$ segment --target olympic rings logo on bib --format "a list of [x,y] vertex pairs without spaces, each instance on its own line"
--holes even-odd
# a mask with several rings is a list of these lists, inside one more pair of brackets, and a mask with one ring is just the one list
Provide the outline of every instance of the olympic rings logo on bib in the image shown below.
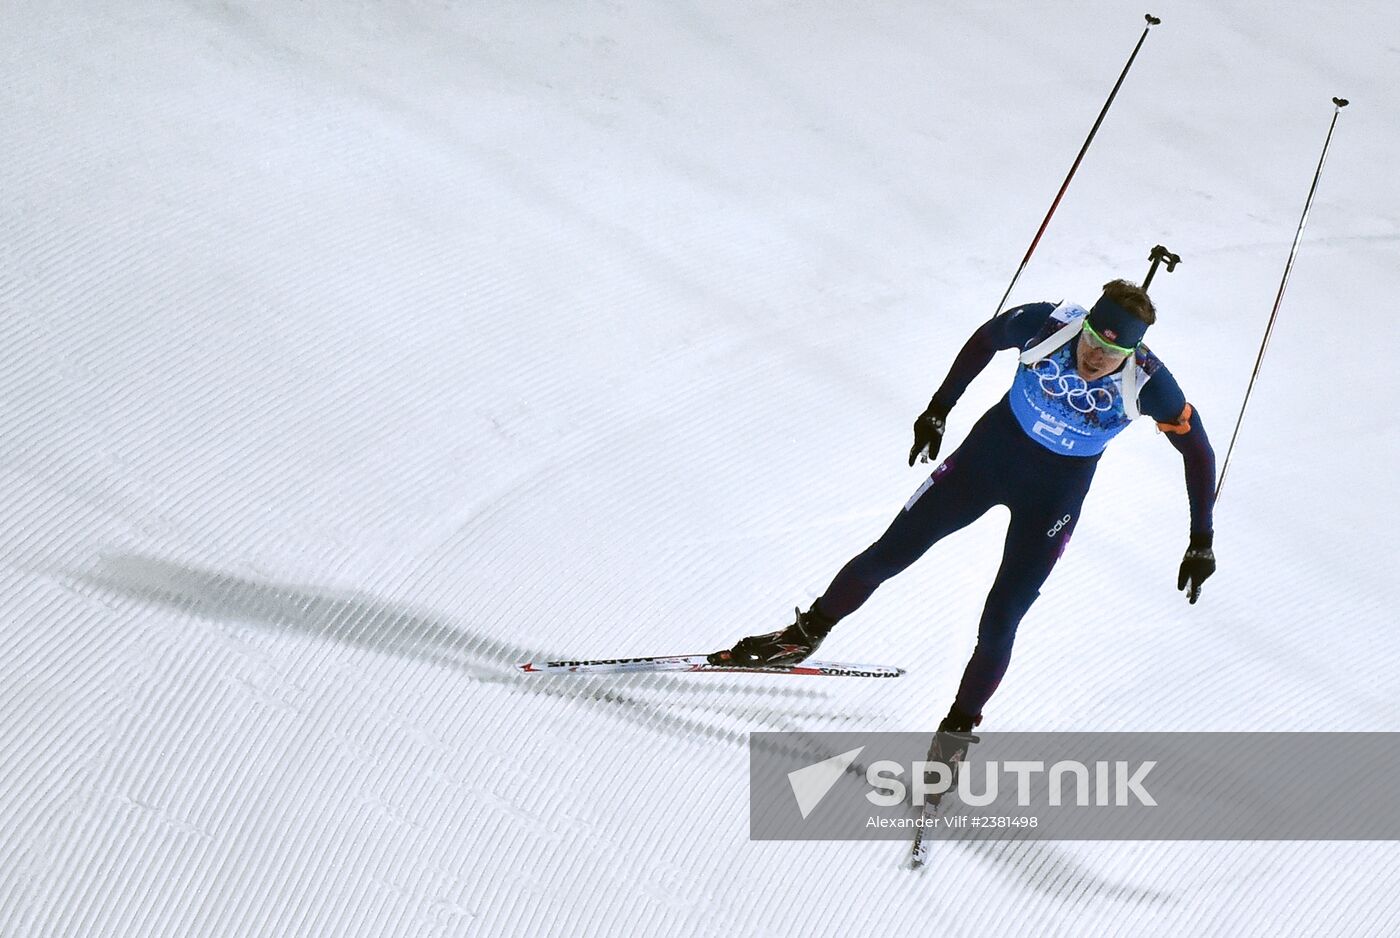
[[1076,373],[1064,374],[1056,361],[1052,359],[1043,359],[1031,366],[1038,379],[1042,391],[1050,397],[1064,397],[1073,409],[1080,413],[1105,412],[1113,406],[1113,394],[1107,388],[1089,388],[1088,383]]

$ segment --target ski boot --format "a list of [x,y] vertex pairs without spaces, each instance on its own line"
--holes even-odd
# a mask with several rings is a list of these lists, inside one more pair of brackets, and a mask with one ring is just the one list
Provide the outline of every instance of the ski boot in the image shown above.
[[745,667],[786,666],[798,664],[812,654],[836,623],[819,612],[815,604],[805,613],[795,608],[796,618],[794,624],[780,631],[742,638],[733,647],[708,655],[709,664]]
[[919,811],[919,824],[916,828],[910,860],[910,869],[920,869],[929,857],[924,823],[931,816],[948,815],[949,805],[945,798],[957,790],[957,778],[970,746],[981,740],[971,731],[981,720],[981,715],[971,716],[961,711],[954,705],[940,724],[931,743],[927,758],[929,763],[940,763],[948,768],[948,787],[940,793],[926,799]]
[[971,745],[980,741],[979,737],[973,734],[972,729],[981,722],[981,715],[970,716],[962,712],[954,705],[941,723],[934,737],[929,754],[929,761],[942,763],[949,768],[951,780],[949,791],[956,788],[957,775]]

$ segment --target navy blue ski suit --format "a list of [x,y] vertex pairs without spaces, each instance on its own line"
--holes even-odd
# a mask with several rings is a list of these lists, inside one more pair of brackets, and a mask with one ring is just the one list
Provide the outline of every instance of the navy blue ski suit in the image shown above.
[[1086,312],[1073,304],[1036,303],[1004,312],[977,330],[959,354],[932,402],[946,413],[999,349],[1019,348],[1023,354],[1012,389],[978,420],[961,446],[938,465],[881,537],[842,568],[815,605],[821,615],[837,621],[859,608],[884,581],[907,568],[941,538],[970,524],[995,505],[1005,505],[1011,513],[1002,562],[982,612],[976,648],[965,670],[954,705],[965,714],[979,716],[1008,667],[1017,628],[1070,539],[1105,443],[1140,413],[1154,418],[1184,459],[1193,534],[1211,532],[1215,457],[1200,419],[1165,366],[1144,345],[1112,375],[1087,383],[1074,372],[1077,324]]

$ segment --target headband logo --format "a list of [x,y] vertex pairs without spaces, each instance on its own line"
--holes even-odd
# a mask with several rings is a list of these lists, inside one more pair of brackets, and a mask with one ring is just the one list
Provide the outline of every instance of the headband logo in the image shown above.
[[1109,329],[1104,329],[1102,333],[1104,337],[1111,341],[1116,341],[1118,337],[1117,333],[1113,330]]

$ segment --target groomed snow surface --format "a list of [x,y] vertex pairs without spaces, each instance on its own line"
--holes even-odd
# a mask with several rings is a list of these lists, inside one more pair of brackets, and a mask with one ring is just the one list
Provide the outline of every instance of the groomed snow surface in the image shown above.
[[[1383,842],[938,844],[923,874],[902,870],[899,843],[755,843],[748,841],[746,733],[755,729],[931,730],[951,701],[1000,552],[1004,509],[941,544],[839,628],[823,656],[907,665],[899,681],[690,676],[539,678],[513,672],[522,659],[697,652],[782,624],[882,529],[928,472],[906,467],[911,425],[968,334],[990,314],[1142,28],[1145,9],[1116,3],[618,2],[15,0],[0,7],[0,290],[3,585],[0,597],[0,934],[7,936],[998,935],[1391,935],[1400,930],[1400,848]],[[1156,242],[1185,258],[1152,286],[1162,316],[1150,342],[1177,375],[1224,455],[1332,112],[1331,95],[1349,96],[1216,518],[1219,572],[1193,607],[1173,587],[1188,528],[1180,457],[1143,420],[1109,449],[1070,548],[1023,625],[1010,673],[987,710],[986,730],[1400,730],[1396,376],[1400,16],[1389,1],[1168,3],[1011,300],[1092,299],[1110,277],[1141,278]],[[947,452],[1010,382],[1012,357],[999,356],[952,414]]]

